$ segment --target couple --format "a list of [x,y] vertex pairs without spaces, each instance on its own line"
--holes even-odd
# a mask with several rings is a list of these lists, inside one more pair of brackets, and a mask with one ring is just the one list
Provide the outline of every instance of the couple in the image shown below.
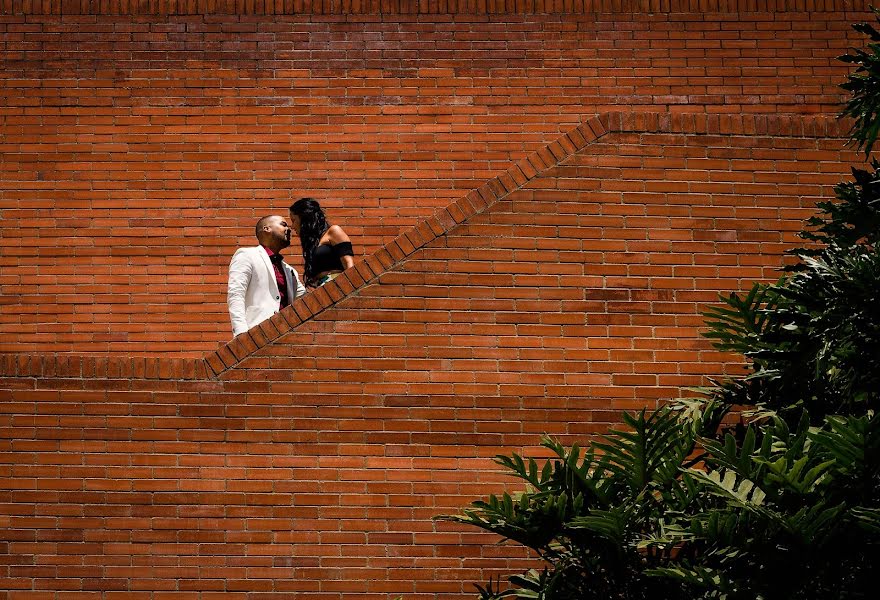
[[306,292],[297,272],[283,260],[280,251],[290,245],[292,229],[300,239],[305,265],[305,278],[307,287],[318,287],[333,279],[337,275],[354,264],[351,242],[340,226],[329,224],[318,202],[311,198],[301,198],[289,208],[289,222],[279,215],[265,216],[257,222],[255,233],[260,246],[237,249],[230,263],[227,299],[233,334],[237,336],[265,320]]

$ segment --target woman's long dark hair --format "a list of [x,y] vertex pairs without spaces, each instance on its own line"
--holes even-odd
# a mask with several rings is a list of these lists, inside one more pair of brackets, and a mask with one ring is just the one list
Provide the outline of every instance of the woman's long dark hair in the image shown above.
[[300,230],[299,234],[305,266],[305,277],[306,281],[312,280],[316,274],[313,270],[313,254],[319,243],[321,238],[329,227],[325,215],[318,202],[312,198],[306,197],[295,202],[290,208],[290,213],[300,218]]

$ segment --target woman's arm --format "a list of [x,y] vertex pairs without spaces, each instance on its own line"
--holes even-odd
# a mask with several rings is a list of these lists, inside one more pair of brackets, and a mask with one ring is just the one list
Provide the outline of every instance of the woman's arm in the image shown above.
[[[332,225],[328,231],[328,237],[331,244],[335,246],[340,243],[346,242],[350,243],[350,239],[341,227],[337,225]],[[354,265],[354,258],[350,255],[344,255],[339,257],[344,269],[348,269]]]

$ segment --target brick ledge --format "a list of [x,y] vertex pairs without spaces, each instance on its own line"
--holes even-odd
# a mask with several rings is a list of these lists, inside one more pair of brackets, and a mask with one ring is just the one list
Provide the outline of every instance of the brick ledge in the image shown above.
[[20,16],[29,15],[74,15],[111,16],[140,15],[236,15],[259,16],[308,14],[319,15],[467,15],[551,13],[562,14],[603,13],[626,13],[749,12],[813,12],[868,11],[871,4],[869,0],[515,0],[381,0],[102,0],[0,0],[0,14]]
[[203,357],[145,357],[110,355],[52,354],[41,355],[9,353],[0,355],[0,377],[36,378],[109,379],[206,380],[212,375]]

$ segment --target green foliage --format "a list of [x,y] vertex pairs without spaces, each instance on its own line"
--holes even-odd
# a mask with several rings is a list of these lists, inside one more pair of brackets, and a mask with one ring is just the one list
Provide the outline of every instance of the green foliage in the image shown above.
[[704,412],[682,406],[626,416],[627,429],[614,430],[585,452],[545,438],[542,444],[556,455],[542,465],[516,454],[496,459],[511,474],[527,483],[526,491],[475,502],[470,509],[444,519],[479,527],[534,549],[547,566],[511,577],[506,587],[495,581],[480,590],[481,598],[603,599],[608,598],[651,600],[789,598],[808,600],[867,598],[874,565],[880,562],[880,416],[828,416],[821,427],[813,427],[806,413],[793,429],[784,419],[773,416],[745,426],[743,435],[712,436],[725,409],[709,401]]
[[[479,500],[461,514],[441,518],[482,528],[534,550],[544,566],[477,589],[484,600],[512,597],[553,600],[778,600],[857,600],[876,597],[873,568],[880,563],[880,265],[880,162],[872,161],[870,171],[853,169],[854,181],[837,185],[835,202],[821,202],[801,235],[812,245],[792,251],[799,261],[774,284],[757,283],[748,292],[722,298],[722,305],[707,311],[707,335],[720,350],[743,355],[749,371],[746,376],[718,381],[700,391],[703,396],[624,418],[625,424],[587,447],[567,449],[550,438],[542,442],[554,457],[542,464],[514,453],[496,460],[507,472],[525,483],[525,491]],[[869,36],[868,51],[854,50],[841,59],[858,67],[843,87],[853,94],[842,115],[856,119],[850,139],[869,154],[880,132],[880,32],[861,23],[854,28]],[[740,424],[720,426],[732,409],[739,410]]]
[[673,519],[665,525],[665,537],[655,543],[680,545],[693,559],[675,561],[649,571],[653,575],[672,578],[692,587],[697,598],[724,597],[731,599],[776,598],[822,599],[831,598],[867,598],[873,574],[868,567],[880,560],[880,539],[877,528],[880,499],[880,418],[873,416],[828,417],[821,428],[811,428],[805,417],[793,431],[781,418],[749,426],[742,441],[726,435],[724,441],[706,440],[706,471],[691,471],[702,492],[723,501],[701,512]]
[[796,249],[791,253],[801,256],[821,256],[822,248],[834,244],[843,248],[858,244],[875,247],[880,239],[880,171],[880,163],[874,158],[870,164],[871,171],[852,168],[853,181],[839,183],[834,189],[837,201],[824,201],[816,204],[820,214],[807,219],[807,228],[801,233],[801,237],[817,244],[813,247]]
[[749,362],[751,374],[744,379],[723,381],[714,392],[716,399],[733,404],[756,406],[776,411],[786,418],[797,419],[803,408],[820,421],[825,414],[880,408],[880,303],[880,256],[874,248],[862,243],[847,247],[828,246],[816,257],[803,257],[802,269],[772,285],[757,284],[743,297],[736,294],[723,298],[724,306],[707,310],[708,336],[720,350],[741,353]]
[[[847,103],[841,116],[850,117],[855,120],[851,133],[851,140],[868,155],[872,149],[880,130],[880,43],[880,32],[867,22],[853,25],[855,30],[868,36],[870,40],[866,50],[854,49],[838,59],[844,62],[858,66],[849,76],[847,82],[839,86],[851,93],[851,98]],[[880,21],[880,11],[872,9],[877,16]]]
[[527,484],[526,490],[514,495],[505,494],[478,501],[460,514],[440,518],[476,526],[533,549],[548,565],[546,569],[512,577],[513,590],[503,590],[496,585],[481,589],[481,598],[502,598],[515,593],[520,598],[577,598],[581,599],[636,598],[662,598],[672,600],[680,596],[680,585],[642,574],[647,566],[659,566],[671,552],[640,544],[658,532],[659,518],[671,505],[684,512],[696,501],[697,487],[691,474],[681,471],[682,465],[694,465],[700,458],[695,443],[701,434],[715,430],[726,410],[710,402],[701,409],[677,410],[667,406],[648,415],[644,412],[624,417],[627,428],[614,430],[583,452],[577,445],[569,449],[546,437],[541,443],[556,456],[539,467],[536,461],[514,454],[496,458],[506,471]]

